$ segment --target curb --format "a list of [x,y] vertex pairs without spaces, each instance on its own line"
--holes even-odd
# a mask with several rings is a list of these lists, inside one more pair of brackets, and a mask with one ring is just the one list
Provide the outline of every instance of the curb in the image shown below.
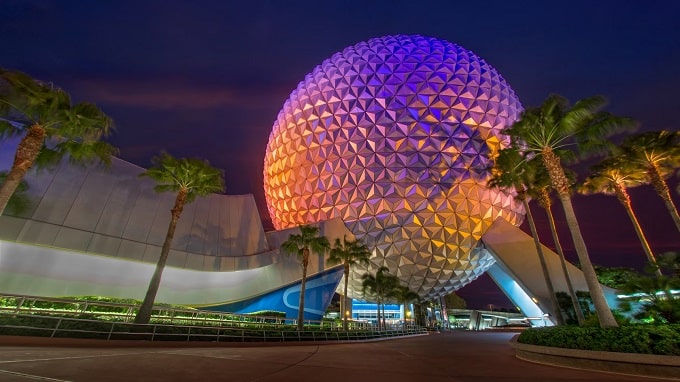
[[511,339],[511,345],[515,352],[517,358],[531,362],[556,366],[638,376],[658,378],[680,381],[680,357],[674,356],[625,353],[571,349],[525,344],[516,342],[518,334]]

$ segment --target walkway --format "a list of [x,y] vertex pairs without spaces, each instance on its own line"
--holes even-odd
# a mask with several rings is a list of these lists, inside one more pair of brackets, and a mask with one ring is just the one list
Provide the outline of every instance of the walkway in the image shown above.
[[152,347],[135,345],[99,347],[65,346],[0,346],[0,381],[20,382],[37,381],[160,381],[164,382],[181,381],[294,381],[298,382],[309,381],[372,381],[376,382],[425,381],[481,382],[486,381],[522,382],[541,381],[658,381],[651,379],[553,367],[530,363],[516,359],[508,341],[515,333],[475,332],[453,332],[385,341],[353,344],[239,347],[205,346],[172,346]]

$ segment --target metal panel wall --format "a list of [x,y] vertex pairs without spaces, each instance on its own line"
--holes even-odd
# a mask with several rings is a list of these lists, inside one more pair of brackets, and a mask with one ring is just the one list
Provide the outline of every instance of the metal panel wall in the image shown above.
[[[0,216],[1,239],[150,262],[156,261],[165,237],[175,196],[171,193],[158,194],[153,189],[154,181],[139,176],[144,169],[114,157],[110,169],[97,165],[86,167],[74,166],[65,161],[52,169],[30,172],[26,178],[29,185],[28,196],[32,202],[32,208],[20,216]],[[267,242],[253,195],[240,195],[230,196],[212,194],[187,205],[178,224],[172,247],[170,265],[199,270],[235,270],[272,264],[272,251]],[[261,254],[260,259],[223,260],[218,258],[207,261],[202,257],[257,257]],[[0,169],[10,167],[7,157],[1,156],[7,163],[0,163]]]

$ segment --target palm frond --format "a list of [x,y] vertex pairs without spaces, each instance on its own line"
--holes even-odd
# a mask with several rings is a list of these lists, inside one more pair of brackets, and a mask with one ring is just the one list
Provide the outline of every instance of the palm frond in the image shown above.
[[602,193],[610,195],[616,192],[617,187],[622,187],[629,188],[639,186],[646,182],[645,172],[641,171],[622,155],[615,157],[610,157],[591,167],[591,173],[579,188],[579,193],[590,194]]
[[680,166],[680,131],[660,130],[662,131],[652,131],[639,134],[629,137],[622,143],[621,148],[623,152],[630,161],[638,164],[642,170],[649,171],[653,166],[657,169],[661,177],[666,178],[674,174]]
[[20,135],[22,131],[24,125],[8,120],[0,118],[0,139],[12,138]]
[[579,100],[571,108],[567,99],[558,95],[553,94],[548,97],[540,107],[526,109],[519,120],[505,131],[519,147],[523,147],[527,151],[540,152],[548,147],[563,161],[567,163],[573,163],[580,159],[584,159],[594,155],[601,155],[612,151],[612,145],[607,139],[614,134],[629,130],[635,126],[634,121],[629,118],[619,117],[599,110],[606,104],[606,100],[601,96],[595,96]]
[[75,165],[86,165],[98,162],[102,163],[106,166],[111,165],[111,157],[118,154],[118,149],[106,142],[100,141],[93,141],[86,143],[82,143],[71,140],[66,140],[56,145],[55,150],[59,152],[63,156],[68,154],[69,161]]
[[72,104],[69,94],[51,84],[35,80],[26,74],[14,71],[0,70],[0,119],[0,137],[20,135],[31,126],[36,126],[44,130],[46,139],[50,145],[44,147],[57,153],[45,153],[36,163],[36,167],[55,164],[65,155],[69,156],[71,162],[87,164],[98,160],[106,164],[110,163],[110,156],[117,152],[110,144],[97,143],[113,131],[111,119],[94,104],[86,103]]
[[350,266],[359,265],[359,264],[368,265],[371,252],[366,245],[357,240],[348,240],[345,236],[341,242],[339,238],[335,240],[333,247],[329,253],[328,264],[346,264]]
[[598,95],[579,100],[561,116],[559,123],[563,132],[568,135],[577,133],[579,129],[589,124],[594,114],[595,114],[606,105],[606,99],[603,97]]
[[61,161],[64,155],[63,151],[43,145],[43,147],[39,153],[36,159],[34,164],[36,169],[39,171],[43,169],[49,169],[53,168],[58,165]]
[[607,139],[613,135],[632,130],[636,128],[637,124],[634,120],[624,117],[618,117],[606,112],[601,112],[591,116],[586,125],[578,130],[574,135],[578,149],[581,158],[586,159],[593,156],[603,155],[615,151],[615,145]]
[[291,234],[286,241],[281,244],[281,248],[288,254],[296,254],[301,257],[306,249],[312,252],[320,254],[324,253],[331,248],[328,239],[324,236],[319,236],[319,227],[308,225],[299,225],[300,234]]
[[178,159],[174,157],[166,152],[161,152],[161,154],[152,159],[152,166],[139,176],[149,177],[157,182],[156,190],[160,192],[169,191],[176,192],[180,190],[186,191],[187,199],[187,203],[192,202],[196,197],[224,191],[224,179],[222,170],[212,167],[207,161],[194,158],[184,158]]
[[[15,216],[19,216],[30,210],[33,202],[27,193],[30,185],[23,179],[19,184],[9,200],[4,212],[5,214],[9,213]],[[2,185],[7,177],[7,171],[0,171],[0,185]]]

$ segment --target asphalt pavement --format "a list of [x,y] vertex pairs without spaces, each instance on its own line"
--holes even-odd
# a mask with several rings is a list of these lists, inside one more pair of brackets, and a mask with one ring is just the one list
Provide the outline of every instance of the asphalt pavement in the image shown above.
[[222,381],[309,381],[322,382],[343,381],[399,382],[440,381],[467,382],[494,381],[523,382],[542,381],[661,381],[656,379],[563,368],[526,362],[516,358],[509,342],[515,333],[499,332],[441,332],[422,336],[373,342],[342,344],[305,344],[274,346],[263,345],[248,347],[219,344],[145,343],[121,343],[37,340],[18,342],[0,341],[0,381],[20,382],[37,381],[63,382],[68,381],[161,381],[165,382]]

